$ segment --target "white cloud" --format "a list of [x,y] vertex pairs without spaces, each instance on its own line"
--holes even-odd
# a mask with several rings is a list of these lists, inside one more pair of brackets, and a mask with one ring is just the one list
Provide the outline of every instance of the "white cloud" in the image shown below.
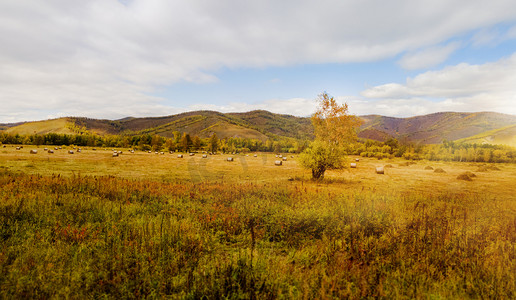
[[[484,1],[436,0],[430,6],[427,1],[343,1],[339,0],[317,1],[268,1],[137,0],[127,1],[105,0],[62,0],[44,1],[36,0],[14,1],[0,1],[0,99],[2,107],[0,121],[23,120],[36,116],[39,110],[43,119],[48,110],[58,115],[89,114],[105,117],[115,117],[142,113],[161,114],[177,109],[166,109],[165,100],[149,96],[155,87],[181,82],[213,82],[217,80],[214,72],[221,68],[247,68],[318,63],[338,63],[372,61],[386,58],[410,51],[405,59],[409,67],[422,67],[416,61],[417,56],[428,56],[427,63],[441,61],[449,49],[431,48],[457,35],[504,22],[514,22],[516,18],[512,0],[491,0],[487,10]],[[172,100],[172,107],[185,106]]]
[[412,70],[422,69],[434,66],[439,64],[445,61],[453,52],[459,48],[460,43],[456,42],[452,42],[444,46],[437,46],[431,47],[421,50],[415,52],[411,52],[404,55],[399,61],[400,66],[405,69]]
[[389,108],[389,112],[394,116],[408,116],[417,108],[422,112],[428,113],[440,111],[497,111],[512,114],[516,114],[516,65],[516,52],[513,55],[495,62],[478,65],[461,64],[444,68],[440,70],[425,72],[413,78],[409,78],[404,84],[396,83],[390,83],[370,88],[360,93],[366,98],[371,99],[370,103],[373,109],[383,105]]

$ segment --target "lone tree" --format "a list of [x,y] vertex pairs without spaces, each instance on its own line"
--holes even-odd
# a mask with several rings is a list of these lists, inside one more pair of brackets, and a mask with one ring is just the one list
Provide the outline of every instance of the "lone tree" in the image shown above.
[[312,115],[311,120],[314,128],[315,140],[309,147],[302,152],[299,158],[302,166],[311,169],[313,179],[323,179],[326,170],[343,168],[345,164],[343,145],[356,139],[356,129],[361,125],[362,121],[356,116],[348,114],[348,104],[339,105],[332,96],[331,98],[326,92],[318,96],[319,107],[317,111]]

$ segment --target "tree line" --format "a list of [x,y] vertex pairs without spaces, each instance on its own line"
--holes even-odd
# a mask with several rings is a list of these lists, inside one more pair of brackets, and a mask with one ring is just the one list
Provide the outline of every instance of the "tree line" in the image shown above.
[[234,137],[219,139],[215,133],[208,138],[203,139],[195,135],[175,131],[170,138],[165,137],[158,135],[145,134],[141,135],[106,135],[102,136],[93,134],[62,134],[54,133],[21,135],[23,134],[0,133],[0,144],[14,144],[33,145],[38,146],[42,145],[67,146],[71,145],[87,147],[106,147],[129,148],[145,151],[179,151],[186,152],[203,150],[213,152],[257,152],[298,153],[304,150],[309,144],[309,140],[297,140],[293,138],[269,139],[265,141],[254,139]]
[[[120,135],[107,135],[103,136],[92,134],[60,134],[56,133],[21,135],[22,134],[0,133],[0,144],[47,145],[62,146],[77,145],[75,146],[130,148],[145,151],[179,151],[183,152],[194,151],[225,152],[223,153],[245,152],[302,153],[310,144],[310,140],[300,140],[292,138],[260,140],[245,138],[235,138],[231,137],[219,139],[215,133],[211,137],[202,139],[195,135],[192,136],[186,133],[174,132],[171,138],[148,134],[128,136]],[[473,162],[516,163],[516,148],[502,145],[459,143],[445,140],[442,144],[420,145],[408,142],[401,142],[394,138],[390,138],[383,142],[368,140],[351,140],[341,144],[343,151],[337,155],[355,155],[380,159],[399,157],[409,160],[417,160]],[[338,153],[332,149],[333,154]]]

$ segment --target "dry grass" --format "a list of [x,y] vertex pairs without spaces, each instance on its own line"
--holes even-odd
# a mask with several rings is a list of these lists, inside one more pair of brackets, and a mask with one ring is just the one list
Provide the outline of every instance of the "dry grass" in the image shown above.
[[[13,147],[3,148],[0,154],[0,216],[2,241],[0,245],[0,298],[162,298],[326,298],[511,298],[515,296],[516,246],[516,165],[505,164],[496,172],[477,174],[473,182],[455,179],[465,173],[469,179],[480,164],[432,162],[435,169],[446,169],[446,173],[427,172],[421,168],[389,168],[383,176],[374,173],[380,165],[378,159],[360,158],[360,168],[328,171],[323,181],[311,181],[310,171],[301,169],[294,158],[284,162],[282,167],[274,167],[274,155],[258,153],[258,157],[239,155],[232,164],[226,161],[228,155],[216,155],[203,159],[199,155],[178,159],[176,154],[157,155],[142,152],[130,153],[125,148],[119,157],[112,157],[112,149],[84,150],[71,156],[64,148],[51,154],[39,150],[37,154],[28,153],[36,147],[27,146],[18,151]],[[403,160],[393,159],[383,163],[402,165]]]

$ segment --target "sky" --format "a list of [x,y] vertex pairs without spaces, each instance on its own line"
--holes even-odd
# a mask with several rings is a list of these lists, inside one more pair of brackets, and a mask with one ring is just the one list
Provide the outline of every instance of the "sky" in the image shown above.
[[260,0],[252,1],[230,0],[0,0],[0,123],[40,120],[69,116],[112,119],[169,115],[192,110],[214,110],[222,112],[241,112],[262,109],[277,113],[308,116],[316,110],[318,95],[325,92],[349,106],[349,112],[358,115],[377,114],[395,117],[407,117],[443,111],[475,112],[492,111],[516,115],[516,8],[513,0],[410,0],[405,1],[365,0]]

